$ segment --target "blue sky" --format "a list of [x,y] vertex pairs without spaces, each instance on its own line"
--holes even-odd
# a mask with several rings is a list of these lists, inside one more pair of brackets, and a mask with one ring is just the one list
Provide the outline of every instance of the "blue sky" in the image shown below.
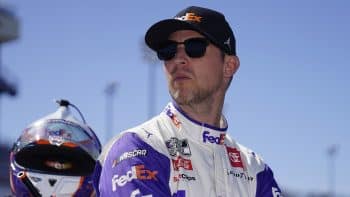
[[[160,112],[169,100],[166,84],[162,71],[161,63],[151,64],[143,60],[141,48],[144,34],[149,26],[162,19],[172,17],[180,10],[190,5],[197,5],[217,9],[225,14],[235,33],[237,40],[237,49],[241,65],[226,96],[225,113],[229,122],[229,132],[238,141],[259,153],[272,168],[281,186],[292,190],[311,191],[328,191],[329,159],[325,150],[333,144],[337,144],[338,148],[332,172],[335,176],[337,192],[350,195],[348,183],[350,161],[347,157],[350,150],[349,140],[350,118],[350,84],[349,51],[350,39],[349,12],[350,2],[345,0],[325,1],[308,0],[280,1],[275,0],[259,1],[149,1],[81,1],[54,1],[36,0],[31,1],[9,0],[3,2],[10,4],[20,20],[20,38],[16,41],[1,45],[1,57],[2,67],[10,70],[17,80],[19,87],[19,95],[15,98],[2,95],[0,103],[0,141],[10,143],[14,141],[28,124],[57,109],[53,99],[66,98],[79,107],[88,123],[95,131],[103,143],[109,138],[123,130],[134,126],[148,119],[149,78],[148,71],[152,65],[154,70],[155,92],[153,96],[156,113]],[[106,132],[106,97],[104,90],[108,84],[114,81],[119,84],[114,100],[114,113],[113,132]]]

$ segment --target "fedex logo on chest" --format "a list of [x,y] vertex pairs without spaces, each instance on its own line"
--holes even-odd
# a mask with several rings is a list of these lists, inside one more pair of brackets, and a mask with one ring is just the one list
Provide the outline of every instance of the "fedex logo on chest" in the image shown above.
[[209,143],[216,144],[220,145],[224,143],[225,137],[225,133],[223,133],[218,136],[214,136],[210,135],[210,132],[208,131],[204,131],[202,135],[203,141],[205,143]]

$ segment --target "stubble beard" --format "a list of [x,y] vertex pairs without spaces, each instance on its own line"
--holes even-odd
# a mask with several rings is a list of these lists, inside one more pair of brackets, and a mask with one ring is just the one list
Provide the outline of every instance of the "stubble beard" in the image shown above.
[[198,87],[175,87],[169,87],[169,91],[171,96],[173,100],[175,100],[178,105],[186,105],[191,106],[205,102],[212,100],[212,97],[219,87],[217,86],[210,88],[203,88],[196,86]]

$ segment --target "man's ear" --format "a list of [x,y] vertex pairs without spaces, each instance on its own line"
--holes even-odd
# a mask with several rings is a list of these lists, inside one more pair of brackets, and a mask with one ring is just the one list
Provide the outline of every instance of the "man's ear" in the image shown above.
[[229,55],[225,55],[224,64],[224,76],[227,77],[231,77],[235,74],[239,67],[240,63],[239,58],[237,56]]

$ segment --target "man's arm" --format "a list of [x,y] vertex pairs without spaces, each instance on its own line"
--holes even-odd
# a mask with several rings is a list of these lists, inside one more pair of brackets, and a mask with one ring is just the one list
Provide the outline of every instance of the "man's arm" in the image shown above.
[[169,187],[170,169],[170,160],[164,155],[160,153],[142,140],[134,133],[124,133],[107,151],[106,158],[96,165],[94,184],[96,188],[98,196],[138,196],[156,197],[171,196]]
[[278,186],[277,183],[274,178],[272,170],[265,164],[265,169],[261,172],[257,174],[257,188],[256,197],[282,197],[282,195],[281,191]]

